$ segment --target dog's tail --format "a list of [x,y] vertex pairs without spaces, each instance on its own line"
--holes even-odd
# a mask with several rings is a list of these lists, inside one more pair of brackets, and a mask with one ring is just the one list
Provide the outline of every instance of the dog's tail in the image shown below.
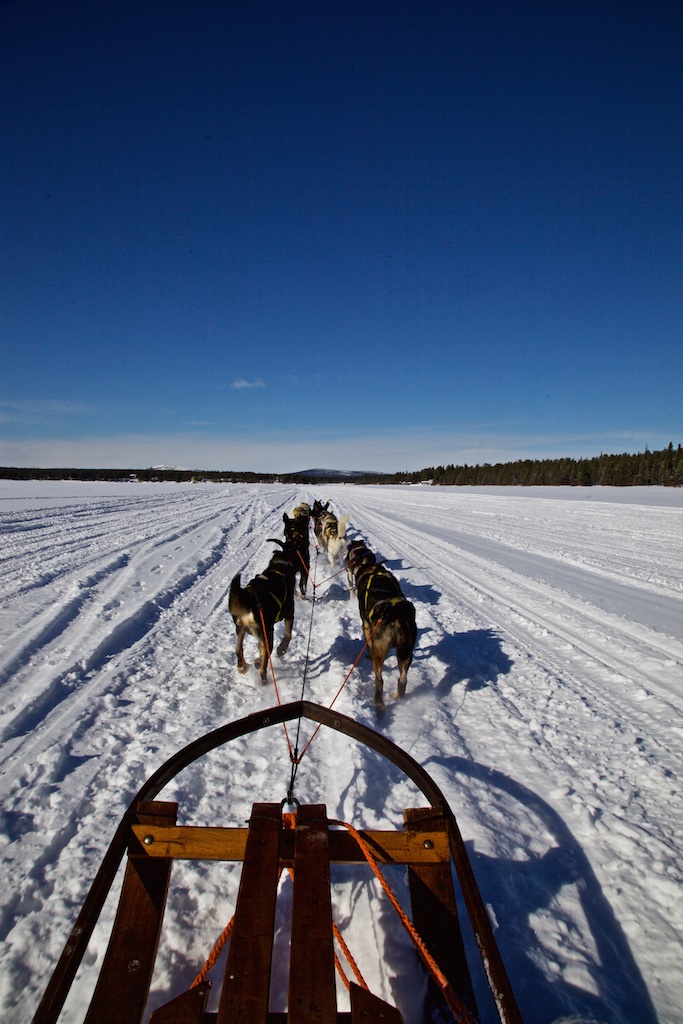
[[414,609],[411,604],[412,613],[397,631],[397,637],[396,650],[399,661],[406,661],[408,665],[412,660],[413,652],[417,638],[417,629]]
[[382,618],[385,623],[393,625],[394,638],[396,651],[399,661],[410,659],[417,639],[417,631],[415,607],[412,603],[406,599],[391,605],[383,611]]
[[232,616],[237,615],[247,610],[243,596],[244,592],[241,586],[241,574],[237,573],[232,579],[229,592],[229,610]]
[[346,526],[349,520],[350,516],[347,514],[341,517],[338,522],[337,533],[338,538],[346,538]]

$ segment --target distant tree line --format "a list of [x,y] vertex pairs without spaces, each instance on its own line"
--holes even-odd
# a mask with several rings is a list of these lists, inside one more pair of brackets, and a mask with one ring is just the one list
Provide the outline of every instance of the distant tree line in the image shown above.
[[62,480],[100,482],[209,482],[223,483],[244,482],[252,483],[273,482],[280,478],[276,474],[263,474],[251,472],[234,472],[204,471],[177,469],[135,469],[57,468],[53,469],[33,468],[0,467],[0,479],[25,480]]
[[651,452],[646,448],[644,452],[636,454],[623,453],[611,455],[602,454],[593,458],[579,459],[568,458],[537,460],[522,460],[506,463],[475,465],[442,465],[425,469],[416,474],[406,473],[382,478],[382,482],[409,483],[429,481],[435,485],[467,486],[480,485],[511,486],[646,486],[650,485],[669,486],[683,486],[683,450],[679,443],[676,449],[671,442],[666,449]]
[[39,480],[174,482],[254,483],[284,483],[302,485],[320,485],[343,482],[362,484],[404,484],[427,483],[444,486],[470,486],[483,485],[506,486],[649,486],[683,486],[683,451],[680,444],[675,448],[671,442],[665,450],[632,454],[601,455],[585,459],[520,460],[515,462],[477,465],[442,465],[413,472],[350,474],[317,472],[313,474],[302,473],[282,474],[233,471],[198,471],[174,469],[124,469],[118,470],[65,468],[55,469],[0,467],[0,479]]

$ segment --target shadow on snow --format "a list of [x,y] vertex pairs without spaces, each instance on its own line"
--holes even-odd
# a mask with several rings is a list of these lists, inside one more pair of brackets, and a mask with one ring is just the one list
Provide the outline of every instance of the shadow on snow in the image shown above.
[[[471,842],[467,843],[469,856],[480,887],[498,922],[496,938],[526,1024],[548,1024],[559,1019],[584,1020],[603,1024],[656,1024],[657,1017],[646,986],[622,929],[583,850],[563,820],[543,799],[522,784],[497,771],[458,756],[435,756],[426,760],[424,767],[438,763],[449,772],[467,775],[498,789],[522,804],[540,820],[557,844],[540,856],[531,856],[525,860],[507,860],[478,853]],[[584,963],[596,991],[589,991],[558,974],[550,980],[537,966],[538,939],[530,918],[541,909],[552,908],[553,899],[566,884],[574,886],[595,946],[596,956]],[[470,962],[476,962],[474,951]]]

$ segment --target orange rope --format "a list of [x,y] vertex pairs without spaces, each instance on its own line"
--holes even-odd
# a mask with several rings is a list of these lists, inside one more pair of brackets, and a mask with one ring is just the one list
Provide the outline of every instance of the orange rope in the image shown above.
[[297,550],[297,554],[308,577],[314,589],[315,589],[316,585],[310,572],[309,568],[306,564],[301,552]]
[[[262,607],[259,606],[259,610],[265,647],[267,652],[268,660],[277,700],[278,706],[282,705],[274,669],[271,652],[268,642]],[[292,748],[286,723],[282,722],[289,753],[290,760],[294,760],[293,748]]]
[[[381,617],[372,630],[370,636],[366,641],[330,704],[328,710],[331,710],[361,658],[364,652],[368,647],[371,639],[375,632],[379,627],[382,621]],[[316,728],[304,747],[298,759],[295,763],[299,764],[305,753],[320,729],[322,724],[321,722]]]
[[314,589],[333,579],[337,576],[346,571],[345,566],[342,566],[339,570],[328,577],[317,583],[313,583]]
[[208,974],[215,965],[232,931],[234,923],[234,916],[233,916],[217,941],[212,951],[206,961],[203,968],[190,985],[191,989],[201,984],[206,978]]
[[[358,966],[341,934],[336,922],[333,921],[333,933],[339,944],[350,967],[355,975],[358,982],[361,987],[369,991],[369,988],[362,975]],[[347,989],[350,990],[350,982],[344,971],[343,967],[336,952],[334,957],[338,972],[342,981]]]
[[[228,939],[232,932],[234,924],[234,915],[215,944],[202,969],[192,982],[190,988],[196,987],[204,982],[218,960]],[[342,950],[347,962],[351,968],[360,986],[367,990],[368,987],[349,948],[342,935],[337,924],[333,920],[333,933]],[[346,988],[350,990],[350,981],[345,972],[339,957],[335,950],[334,957],[336,967],[342,981]],[[293,879],[293,869],[289,868],[289,873]]]
[[457,1024],[476,1024],[475,1019],[471,1013],[462,1002],[429,952],[424,942],[401,906],[385,879],[370,848],[357,830],[350,823],[330,819],[330,824],[339,825],[347,829],[356,840],[366,859],[396,911],[404,927],[410,936],[423,960],[431,973],[443,996],[455,1018]]

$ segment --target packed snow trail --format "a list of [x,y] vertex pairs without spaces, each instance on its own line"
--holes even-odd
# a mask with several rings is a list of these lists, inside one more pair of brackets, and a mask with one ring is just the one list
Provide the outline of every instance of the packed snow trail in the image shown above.
[[[178,485],[82,485],[4,484],[0,491],[0,811],[3,882],[0,899],[0,1016],[18,1024],[30,1019],[119,817],[145,777],[182,746],[219,725],[275,703],[273,687],[237,673],[227,595],[235,572],[248,579],[266,566],[283,519],[301,500],[328,499],[397,575],[417,611],[419,634],[405,702],[391,703],[396,657],[385,665],[386,712],[378,716],[372,702],[372,671],[364,657],[334,707],[393,739],[431,772],[458,816],[524,1018],[530,1024],[570,1019],[619,1024],[675,1024],[683,1020],[681,841],[683,837],[682,758],[683,498],[666,491],[630,492],[399,488]],[[316,600],[297,600],[293,644],[274,665],[282,701],[299,699],[305,672],[306,698],[328,706],[362,648],[360,619],[344,573],[334,575],[312,548]],[[163,797],[180,800],[182,820],[203,824],[242,824],[254,800],[282,800],[291,774],[284,738],[269,730],[214,754],[186,771]],[[371,827],[402,823],[402,811],[419,799],[413,786],[377,758],[336,734],[320,732],[303,758],[296,781],[298,799],[326,802],[330,815]],[[227,866],[177,865],[149,1010],[181,990],[194,976],[234,908],[237,872]],[[367,974],[371,987],[400,1006],[407,1023],[419,1019],[423,983],[412,952],[375,887],[338,873],[334,879],[335,906],[351,924],[352,947],[363,964],[379,964]],[[80,1020],[113,913],[109,903],[64,1019]],[[474,980],[485,1024],[497,1018],[477,968]],[[286,977],[275,977],[274,1004],[284,1006]],[[279,941],[286,942],[286,919],[280,921]]]

